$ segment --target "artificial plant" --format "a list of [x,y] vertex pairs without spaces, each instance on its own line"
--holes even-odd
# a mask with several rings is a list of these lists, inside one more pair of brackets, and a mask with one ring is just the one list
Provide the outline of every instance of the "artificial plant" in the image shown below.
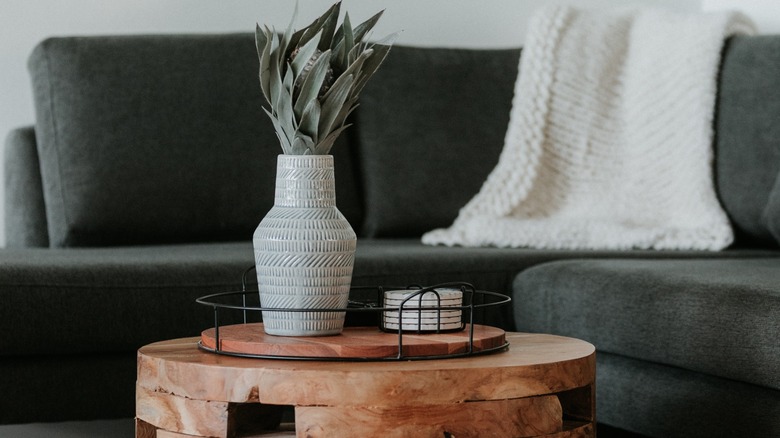
[[327,11],[308,26],[296,31],[292,29],[297,13],[297,6],[292,20],[284,33],[280,35],[267,27],[256,26],[256,45],[259,59],[260,83],[263,94],[270,108],[263,108],[272,121],[284,153],[297,155],[328,154],[339,134],[349,126],[346,122],[348,116],[357,106],[359,93],[387,56],[396,33],[375,44],[365,42],[366,37],[381,17],[382,11],[353,28],[348,14],[344,15],[343,23],[338,24],[341,2],[330,7]]

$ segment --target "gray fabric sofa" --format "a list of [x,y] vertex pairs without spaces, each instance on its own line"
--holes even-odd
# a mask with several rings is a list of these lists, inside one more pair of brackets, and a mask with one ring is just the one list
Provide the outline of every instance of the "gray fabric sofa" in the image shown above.
[[[353,122],[335,147],[338,206],[359,234],[353,285],[463,282],[513,296],[512,306],[487,315],[486,322],[510,330],[549,332],[592,341],[598,350],[597,412],[600,423],[647,436],[778,436],[780,428],[780,142],[780,36],[731,38],[724,51],[715,122],[716,189],[738,235],[734,246],[720,252],[672,251],[570,251],[422,246],[418,237],[431,228],[448,226],[497,162],[506,128],[520,50],[473,50],[396,47],[364,92]],[[0,357],[0,423],[130,417],[134,412],[135,350],[156,340],[195,335],[213,324],[211,310],[195,304],[195,297],[239,288],[241,273],[252,264],[251,232],[272,204],[276,155],[282,151],[262,110],[253,37],[247,34],[51,38],[37,46],[29,60],[36,112],[36,126],[19,128],[6,137],[4,156],[7,248],[0,250]]]

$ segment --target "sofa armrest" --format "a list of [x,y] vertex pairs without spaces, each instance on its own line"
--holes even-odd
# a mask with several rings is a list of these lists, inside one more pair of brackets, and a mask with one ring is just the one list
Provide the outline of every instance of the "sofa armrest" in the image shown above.
[[5,193],[4,200],[6,247],[49,247],[46,214],[34,127],[29,126],[16,129],[10,132],[5,141],[4,158]]

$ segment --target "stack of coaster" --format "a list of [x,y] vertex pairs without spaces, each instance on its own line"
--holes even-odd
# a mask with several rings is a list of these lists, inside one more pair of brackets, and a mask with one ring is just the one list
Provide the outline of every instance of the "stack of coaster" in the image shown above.
[[[404,331],[427,332],[458,330],[462,329],[462,312],[460,308],[463,302],[462,291],[458,289],[442,288],[423,293],[413,290],[397,290],[385,292],[384,308],[399,308],[403,305],[403,311],[383,311],[383,318],[384,328],[390,330],[400,330]],[[447,310],[453,306],[455,309]]]

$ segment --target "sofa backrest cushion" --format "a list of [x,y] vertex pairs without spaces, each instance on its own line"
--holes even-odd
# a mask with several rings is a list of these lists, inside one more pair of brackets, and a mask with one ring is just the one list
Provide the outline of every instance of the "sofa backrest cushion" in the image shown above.
[[363,176],[365,215],[363,234],[369,237],[416,237],[434,228],[449,226],[456,217],[459,210],[479,189],[489,173],[497,163],[508,121],[520,53],[519,49],[483,50],[415,48],[395,46],[385,62],[363,91],[357,113],[356,141],[359,146],[359,166]]
[[716,183],[721,201],[731,219],[735,229],[737,240],[745,244],[764,244],[776,242],[772,235],[772,229],[780,229],[780,208],[772,208],[770,200],[775,197],[775,204],[780,203],[780,184],[773,190],[780,171],[780,36],[736,36],[727,41],[723,53],[722,66],[719,80],[715,126]]
[[[51,246],[91,246],[221,240],[248,239],[273,202],[277,154],[282,153],[271,123],[260,107],[265,104],[258,87],[258,62],[252,34],[82,37],[51,38],[36,46],[29,61],[36,107],[36,131],[50,241]],[[337,182],[350,190],[340,194],[339,205],[352,223],[359,223],[361,210],[352,179],[353,167],[347,150],[337,160]],[[347,147],[337,144],[334,151]]]

